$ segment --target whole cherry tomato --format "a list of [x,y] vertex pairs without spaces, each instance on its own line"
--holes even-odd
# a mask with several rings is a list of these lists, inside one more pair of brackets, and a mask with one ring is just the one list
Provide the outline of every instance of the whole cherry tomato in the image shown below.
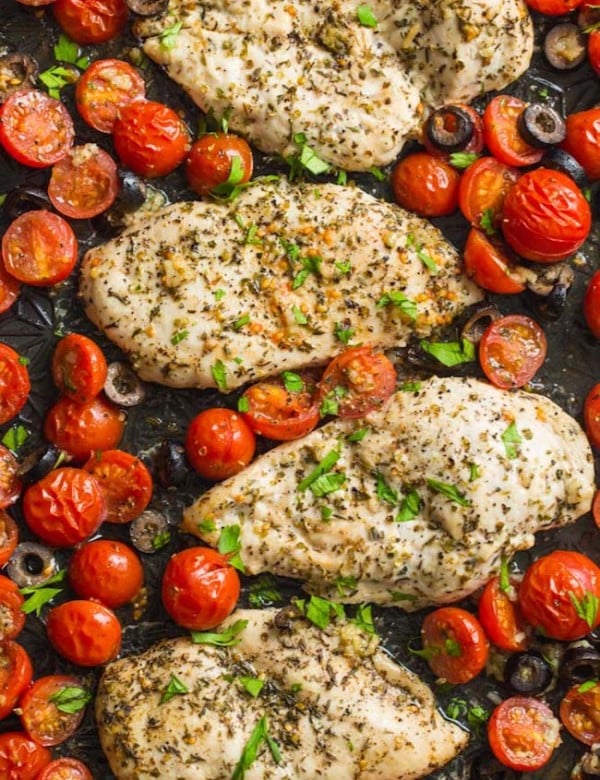
[[560,724],[547,704],[533,697],[515,696],[504,701],[495,708],[488,722],[488,741],[493,752],[500,762],[511,769],[524,772],[537,770],[547,763],[560,742],[559,732]]
[[521,652],[529,647],[531,630],[524,621],[517,603],[518,582],[511,581],[506,592],[501,588],[500,577],[493,577],[486,585],[480,597],[478,607],[478,617],[488,638],[496,647],[507,652]]
[[120,450],[105,450],[92,455],[83,467],[97,478],[106,496],[107,508],[106,521],[120,523],[127,523],[139,516],[148,505],[152,496],[153,484],[152,477],[146,466],[139,459],[127,452]]
[[441,157],[427,152],[414,152],[401,159],[394,168],[391,175],[391,186],[395,200],[402,207],[419,215],[431,217],[441,216],[453,213],[458,206],[458,188],[461,174],[452,165]]
[[22,483],[19,474],[20,464],[10,450],[0,443],[0,509],[4,509],[16,502],[20,495],[22,487]]
[[519,178],[520,173],[517,168],[501,163],[493,157],[485,156],[474,161],[464,172],[460,180],[458,192],[459,206],[463,215],[473,226],[478,228],[484,225],[491,228],[499,227],[503,204],[508,192]]
[[600,339],[600,269],[594,275],[589,282],[584,299],[584,316],[588,326],[595,338]]
[[7,422],[19,413],[27,401],[31,387],[26,362],[16,351],[4,343],[0,343],[0,424]]
[[547,352],[547,342],[543,329],[532,319],[524,315],[508,315],[494,320],[484,332],[479,344],[479,361],[486,376],[492,384],[503,389],[511,389],[523,387],[533,378],[543,363]]
[[66,757],[62,757],[54,760],[43,769],[41,773],[37,775],[36,780],[94,780],[93,776],[85,764],[77,759]]
[[595,494],[592,506],[592,515],[596,525],[600,530],[600,489]]
[[81,683],[75,676],[61,674],[39,677],[24,694],[19,703],[21,722],[24,731],[39,744],[48,747],[60,744],[73,735],[83,719],[86,704],[92,699],[90,693],[83,688]]
[[26,616],[22,609],[25,600],[18,587],[12,580],[0,574],[0,641],[15,639],[24,627]]
[[551,15],[558,16],[567,14],[576,9],[582,4],[583,0],[526,0],[527,5],[534,10],[545,15]]
[[227,558],[211,548],[199,547],[192,547],[173,555],[168,562],[163,575],[162,586],[162,598],[165,609],[176,623],[190,630],[206,630],[217,626],[232,612],[236,605],[240,594],[240,582],[237,572],[230,564]]
[[116,448],[124,432],[124,415],[118,407],[106,400],[101,395],[86,403],[79,403],[67,397],[62,397],[51,407],[47,413],[44,425],[44,434],[47,439],[79,460],[88,459],[92,452]]
[[585,430],[591,445],[596,449],[600,449],[600,383],[591,388],[584,401],[584,424]]
[[527,104],[518,98],[507,94],[501,94],[493,98],[486,108],[483,117],[483,128],[485,144],[495,159],[508,166],[518,167],[536,164],[541,160],[544,152],[529,145],[522,137],[518,128],[518,121]]
[[55,209],[65,216],[76,219],[85,219],[97,216],[105,211],[115,202],[119,189],[119,182],[116,163],[110,155],[95,144],[90,143],[73,147],[68,154],[53,166],[48,187],[48,195]]
[[86,123],[100,132],[110,133],[123,107],[128,103],[145,98],[145,82],[136,69],[127,62],[116,59],[101,59],[94,62],[89,66],[76,83],[75,96],[77,109]]
[[482,289],[501,294],[514,294],[522,292],[525,288],[515,265],[508,256],[507,252],[500,242],[490,239],[480,230],[473,227],[469,232],[465,246],[463,256],[464,265],[467,276],[473,279]]
[[54,351],[52,359],[52,374],[54,382],[59,390],[66,396],[80,403],[87,403],[94,399],[103,389],[107,375],[107,363],[103,353],[96,343],[89,338],[80,334],[72,333],[63,337],[58,343]]
[[7,563],[16,548],[19,540],[19,532],[17,524],[9,514],[0,508],[0,567]]
[[125,0],[55,0],[53,7],[54,14],[58,23],[71,39],[81,44],[93,44],[107,42],[116,36],[125,26],[128,15],[128,8]]
[[190,464],[202,477],[212,480],[221,480],[238,473],[249,464],[254,455],[256,444],[254,433],[240,415],[226,408],[212,408],[199,413],[191,422],[187,431],[185,443],[185,451]]
[[31,660],[25,648],[11,640],[1,640],[0,645],[0,721],[8,716],[16,705],[19,698],[31,682],[33,674],[33,668]]
[[561,147],[575,158],[584,169],[588,178],[592,180],[600,179],[600,106],[583,111],[575,112],[567,116],[566,121],[567,135]]
[[295,439],[305,435],[316,427],[320,418],[314,383],[307,377],[287,371],[281,378],[256,383],[245,390],[238,406],[244,419],[255,433],[274,440],[283,441]]
[[590,746],[600,742],[600,682],[596,679],[572,686],[561,701],[559,713],[561,721],[565,727],[574,738]]
[[138,556],[130,547],[116,540],[98,539],[84,544],[77,548],[69,564],[69,581],[76,594],[84,599],[93,599],[113,609],[130,602],[139,592],[143,583],[143,568]]
[[0,776],[5,780],[36,780],[39,774],[52,758],[51,752],[31,739],[23,732],[12,731],[0,734]]
[[58,653],[72,663],[86,667],[104,664],[116,657],[120,649],[122,632],[120,622],[112,610],[99,603],[87,600],[76,600],[63,603],[48,612],[46,627],[49,639]]
[[227,184],[231,185],[242,184],[250,180],[253,169],[253,158],[251,148],[243,138],[232,134],[220,133],[207,133],[194,143],[186,160],[185,167],[186,178],[189,186],[195,193],[204,196],[209,194],[221,185]]
[[489,646],[483,629],[475,616],[463,609],[456,607],[441,607],[428,614],[424,619],[421,630],[423,645],[427,660],[434,674],[452,684],[466,683],[478,675],[484,668],[488,658]]

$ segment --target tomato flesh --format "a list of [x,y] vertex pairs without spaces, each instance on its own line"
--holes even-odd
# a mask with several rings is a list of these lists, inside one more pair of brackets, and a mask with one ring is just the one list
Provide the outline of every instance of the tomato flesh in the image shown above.
[[101,604],[86,600],[76,600],[66,602],[52,609],[48,614],[46,627],[49,639],[58,653],[72,663],[87,667],[105,664],[114,658],[120,650],[122,633],[120,622],[112,610]]
[[466,274],[476,282],[482,289],[501,294],[515,294],[521,292],[526,288],[519,276],[517,269],[497,242],[493,242],[484,235],[481,230],[471,227],[464,250],[463,259]]
[[20,495],[22,487],[22,482],[19,474],[20,464],[10,450],[0,444],[0,509],[4,509],[17,501]]
[[483,117],[483,128],[485,144],[495,159],[508,166],[518,167],[536,164],[541,160],[544,152],[529,145],[521,136],[518,129],[518,120],[527,104],[518,98],[510,95],[502,94],[493,98],[486,108]]
[[596,449],[600,449],[600,382],[592,388],[587,395],[584,402],[584,422],[585,430],[591,445]]
[[391,184],[395,200],[400,206],[421,216],[436,217],[453,213],[458,208],[458,188],[461,174],[450,163],[437,155],[426,152],[415,152],[404,157],[394,168],[391,175]]
[[48,764],[36,778],[36,780],[94,780],[90,770],[80,761],[76,759],[65,757],[61,757]]
[[21,695],[30,684],[33,674],[33,668],[31,660],[25,648],[11,640],[2,640],[0,644],[0,720],[9,716]]
[[475,160],[466,170],[460,179],[458,194],[460,210],[466,219],[475,227],[481,227],[482,219],[486,219],[492,228],[499,226],[500,217],[506,195],[521,175],[517,168],[504,164],[492,157],[486,156]]
[[50,751],[31,739],[23,732],[12,731],[0,734],[0,776],[6,780],[36,780],[38,775],[51,760],[52,756]]
[[221,480],[239,473],[253,458],[256,445],[254,433],[242,417],[229,409],[221,408],[214,408],[203,411],[192,420],[186,433],[185,449],[188,460],[194,469],[203,477],[210,480]]
[[[478,611],[478,616],[487,636],[495,646],[507,652],[520,652],[526,649],[530,643],[530,629],[523,619],[516,602],[516,595],[519,584],[511,581],[508,594],[500,588],[500,577],[493,577],[486,585],[479,600]],[[514,591],[515,597],[514,601],[511,596]]]
[[543,363],[547,352],[547,341],[543,330],[534,320],[523,315],[507,315],[492,322],[482,336],[479,346],[479,361],[484,372],[491,383],[503,389],[519,388],[527,384],[535,375]]
[[105,494],[107,506],[106,521],[117,523],[127,523],[139,516],[148,505],[152,496],[153,482],[149,471],[142,461],[129,453],[121,450],[107,450],[93,455],[83,467],[97,478]]
[[29,736],[39,744],[48,747],[60,744],[73,735],[83,719],[85,706],[73,712],[66,712],[53,700],[69,689],[82,689],[81,682],[75,677],[68,675],[50,675],[38,678],[24,694],[19,704],[21,715],[21,723],[24,730]]
[[0,574],[0,641],[11,640],[18,636],[25,624],[25,614],[22,610],[25,600],[18,587],[12,580]]
[[585,294],[583,308],[584,306],[584,315],[587,325],[595,338],[600,339],[600,270],[594,274],[589,283]]
[[291,390],[286,388],[285,379],[265,381],[253,385],[244,392],[242,398],[246,399],[248,410],[242,413],[243,418],[254,432],[271,439],[282,441],[292,440],[305,435],[316,427],[320,418],[318,405],[316,401],[314,384],[297,374],[300,390]]
[[77,82],[75,94],[77,109],[86,123],[100,132],[111,133],[123,107],[134,100],[142,100],[145,96],[145,83],[138,71],[125,61],[114,59],[102,59],[92,63]]
[[582,4],[583,0],[526,0],[528,6],[534,10],[545,15],[556,16],[567,14],[576,9]]
[[14,551],[19,541],[19,532],[17,524],[9,514],[0,508],[0,567],[7,563]]
[[72,148],[64,158],[53,166],[48,189],[48,195],[54,207],[63,215],[76,219],[92,218],[106,211],[114,202],[118,194],[119,184],[116,164],[110,155],[95,144],[90,143]]
[[504,701],[495,708],[488,722],[488,741],[493,752],[500,762],[516,771],[532,771],[540,768],[546,764],[560,741],[559,733],[560,725],[547,704],[533,697],[515,696]]
[[428,662],[434,674],[452,684],[466,683],[476,677],[484,668],[488,658],[489,646],[483,629],[476,617],[467,611],[457,607],[442,607],[428,614],[423,621],[421,632],[424,648]]
[[590,746],[600,742],[600,683],[596,680],[572,686],[561,701],[559,713],[562,723],[573,737],[583,743]]

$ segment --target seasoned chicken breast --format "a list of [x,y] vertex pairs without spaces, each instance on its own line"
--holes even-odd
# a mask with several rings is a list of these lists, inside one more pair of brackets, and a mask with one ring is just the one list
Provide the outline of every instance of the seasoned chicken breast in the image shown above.
[[[229,780],[233,777],[257,780],[405,780],[424,777],[453,758],[468,740],[461,728],[441,717],[429,687],[379,649],[377,638],[340,619],[322,631],[300,617],[275,622],[276,610],[238,610],[223,624],[222,631],[242,620],[248,623],[238,636],[239,645],[220,648],[192,643],[188,637],[162,641],[141,655],[109,663],[101,679],[96,700],[96,717],[102,746],[117,780],[148,780],[155,778],[186,780]],[[234,772],[253,736],[260,733],[255,761],[247,760],[245,773]],[[243,684],[248,678],[264,682],[259,695],[253,698]],[[175,677],[184,691],[163,702]],[[277,744],[266,744],[265,733]]]
[[356,0],[323,3],[295,0],[170,0],[167,13],[157,20],[143,21],[139,26],[147,55],[162,65],[203,110],[227,117],[231,128],[243,134],[261,150],[286,156],[297,153],[304,142],[325,161],[348,170],[364,170],[393,161],[408,138],[417,134],[425,112],[444,103],[469,101],[485,91],[503,88],[527,70],[533,47],[532,24],[523,0],[374,0],[360,16]]
[[274,181],[258,180],[230,204],[195,202],[175,204],[85,255],[81,272],[81,293],[88,317],[128,354],[141,378],[177,387],[216,387],[225,391],[280,371],[324,363],[343,348],[340,331],[354,343],[368,343],[381,347],[405,346],[411,335],[427,336],[438,326],[447,324],[468,305],[480,299],[482,293],[463,275],[458,255],[430,223],[352,187],[306,184],[291,187],[285,178]]
[[209,490],[184,512],[183,529],[216,546],[222,529],[235,526],[228,534],[239,534],[241,558],[249,575],[265,571],[303,580],[309,592],[339,600],[341,588],[343,601],[397,605],[409,610],[454,601],[469,594],[499,570],[501,557],[533,546],[535,531],[572,522],[589,509],[594,491],[594,472],[591,448],[578,424],[550,400],[534,393],[502,391],[475,379],[431,378],[414,391],[396,393],[386,407],[359,422],[334,420],[302,439],[276,447],[235,476]]

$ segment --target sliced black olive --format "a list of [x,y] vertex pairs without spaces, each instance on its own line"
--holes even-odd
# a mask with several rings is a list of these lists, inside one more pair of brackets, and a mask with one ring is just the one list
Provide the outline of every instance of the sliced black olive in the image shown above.
[[578,67],[584,60],[586,56],[586,38],[579,26],[570,22],[566,22],[553,26],[545,37],[543,47],[544,54],[551,66],[559,70],[568,70]]
[[31,587],[41,584],[46,581],[58,571],[58,566],[53,553],[49,548],[34,542],[19,543],[7,564],[7,572],[10,578],[20,587]]
[[131,522],[130,527],[130,537],[133,544],[139,552],[149,553],[153,553],[158,551],[168,543],[170,536],[170,527],[167,518],[162,514],[154,510],[149,509],[145,511]]
[[600,22],[600,5],[584,3],[586,4],[582,5],[577,18],[577,22],[580,28],[585,32],[590,32],[589,28],[590,28],[596,25]]
[[160,445],[154,459],[154,470],[157,481],[164,488],[176,486],[184,482],[189,472],[183,446],[172,441],[164,440]]
[[479,343],[483,333],[492,322],[500,317],[500,313],[495,306],[486,303],[479,306],[473,311],[462,327],[461,332],[461,338],[469,341],[475,344]]
[[46,192],[39,188],[23,186],[10,191],[7,195],[3,205],[3,210],[8,219],[12,221],[22,214],[28,211],[45,209],[48,210],[53,209],[50,200]]
[[557,111],[549,105],[534,103],[527,106],[518,118],[518,129],[521,136],[528,144],[536,148],[546,148],[561,143],[566,136],[566,123]]
[[561,149],[557,148],[549,149],[544,156],[541,165],[546,168],[563,172],[572,178],[579,188],[583,189],[588,186],[588,180],[584,169],[572,155]]
[[142,402],[145,396],[145,390],[143,385],[133,370],[125,363],[116,361],[109,364],[108,367],[107,377],[104,388],[104,392],[110,400],[119,405],[127,407],[135,406]]
[[589,751],[582,758],[580,766],[582,780],[598,780],[600,777],[600,752]]
[[465,110],[458,106],[448,105],[433,111],[426,121],[424,130],[428,140],[435,148],[448,153],[459,151],[466,148],[473,136],[475,127],[472,117]]
[[168,7],[169,0],[127,0],[127,5],[130,11],[141,16],[151,16],[165,13]]
[[45,443],[38,447],[24,458],[19,467],[19,473],[22,479],[25,484],[31,484],[37,482],[47,475],[51,471],[67,459],[66,453],[58,448],[53,443]]
[[504,667],[504,682],[518,694],[535,695],[545,690],[552,680],[552,668],[542,654],[534,650],[513,654],[507,660]]
[[19,90],[34,86],[38,71],[37,65],[33,59],[27,55],[19,52],[13,52],[0,56],[0,104],[11,94]]
[[587,634],[585,638],[593,647],[600,649],[600,626]]
[[471,765],[470,780],[516,780],[520,775],[511,769],[500,763],[493,755],[485,753],[476,757]]
[[539,315],[550,321],[555,321],[560,317],[566,307],[567,299],[575,277],[573,269],[566,262],[543,266],[536,265],[535,270],[531,268],[527,269],[526,284],[528,289],[530,302],[535,308]]
[[597,648],[585,646],[578,646],[567,649],[562,657],[559,668],[559,676],[561,680],[568,684],[575,684],[584,682],[591,679],[596,679],[600,678],[600,652]]

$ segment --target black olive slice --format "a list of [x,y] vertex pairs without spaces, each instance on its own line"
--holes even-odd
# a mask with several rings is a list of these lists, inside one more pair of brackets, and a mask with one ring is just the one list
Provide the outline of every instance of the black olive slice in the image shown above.
[[600,626],[586,635],[586,640],[594,647],[600,649]]
[[34,88],[38,69],[37,65],[33,59],[27,55],[19,52],[13,52],[0,56],[0,104],[11,94],[21,89],[30,88]]
[[130,11],[141,16],[149,16],[158,15],[164,13],[168,9],[169,0],[127,0],[127,5]]
[[600,752],[589,751],[582,758],[580,766],[582,780],[598,780],[600,777]]
[[571,177],[580,189],[584,189],[589,183],[584,169],[572,155],[560,148],[549,149],[544,156],[541,165],[544,167],[560,171]]
[[52,551],[43,545],[33,542],[23,542],[18,545],[7,564],[7,572],[10,578],[20,587],[32,587],[44,583],[58,571],[58,566]]
[[502,764],[491,754],[484,753],[476,757],[471,765],[470,780],[516,780],[520,775],[511,769]]
[[549,321],[555,321],[560,317],[565,309],[569,294],[575,278],[574,272],[571,266],[566,263],[558,263],[550,265],[541,266],[529,269],[526,281],[530,302],[535,308],[539,316]]
[[514,654],[507,659],[504,669],[504,681],[516,693],[527,695],[535,695],[545,690],[552,680],[552,668],[542,654],[534,650]]
[[427,139],[435,148],[448,153],[464,150],[473,137],[475,126],[472,118],[465,110],[458,106],[448,105],[433,111],[426,121],[424,129]]
[[46,192],[41,189],[33,187],[22,186],[14,189],[8,193],[3,204],[3,210],[8,219],[12,221],[24,213],[28,211],[45,209],[50,210],[53,208]]
[[488,303],[486,303],[477,307],[471,314],[462,327],[461,332],[461,338],[476,344],[479,342],[483,333],[492,322],[500,317],[500,312],[496,307]]
[[564,120],[556,110],[547,104],[535,103],[527,106],[518,118],[518,129],[521,136],[528,144],[536,148],[546,148],[561,143],[566,136],[566,124]]
[[185,451],[183,446],[172,441],[164,440],[160,445],[158,450],[153,460],[154,472],[158,483],[164,488],[168,488],[176,486],[184,482],[189,472],[185,455]]
[[104,392],[109,399],[115,403],[122,406],[129,407],[137,405],[142,402],[145,396],[145,390],[143,385],[133,370],[125,363],[116,361],[108,365],[107,377],[104,388]]
[[21,463],[19,469],[19,474],[23,480],[24,484],[32,484],[40,480],[62,463],[68,459],[66,453],[58,448],[53,443],[47,443],[41,445],[25,457]]
[[144,553],[155,553],[168,542],[168,535],[170,531],[170,527],[167,518],[162,514],[154,510],[149,509],[143,512],[131,522],[129,530],[132,543],[137,550]]
[[568,684],[575,684],[582,683],[588,680],[600,678],[600,652],[597,648],[585,646],[578,646],[567,649],[561,660],[559,668],[559,675],[560,679]]
[[566,22],[553,26],[544,38],[543,49],[546,58],[551,66],[559,70],[568,70],[578,67],[586,58],[586,38],[579,26],[574,23]]

